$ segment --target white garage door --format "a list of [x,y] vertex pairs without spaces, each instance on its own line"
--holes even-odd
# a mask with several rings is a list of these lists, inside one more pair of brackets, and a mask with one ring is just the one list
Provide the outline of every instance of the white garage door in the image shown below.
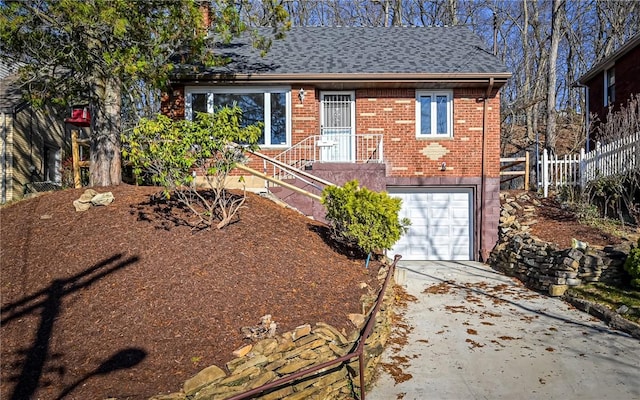
[[473,227],[472,198],[472,191],[468,189],[439,189],[417,188],[415,189],[397,189],[389,190],[390,195],[401,198],[403,202],[400,216],[409,218],[412,222],[408,232],[399,240],[391,251],[389,255],[401,254],[404,260],[472,260]]

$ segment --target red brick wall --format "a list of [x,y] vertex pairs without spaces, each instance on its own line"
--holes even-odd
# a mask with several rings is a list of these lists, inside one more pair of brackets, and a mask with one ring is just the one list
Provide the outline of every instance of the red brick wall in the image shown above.
[[[619,109],[620,105],[625,104],[632,94],[640,94],[640,61],[640,45],[616,61],[614,66],[615,70],[615,93],[614,110]],[[604,71],[601,71],[586,84],[589,86],[589,103],[590,113],[597,114],[600,121],[605,121],[608,110],[604,105]]]
[[[482,156],[483,102],[478,100],[484,94],[483,90],[465,89],[455,90],[453,111],[454,129],[453,138],[436,139],[416,138],[415,103],[415,89],[394,89],[390,90],[356,90],[356,115],[357,133],[384,133],[384,152],[388,176],[419,177],[462,177],[481,176]],[[499,176],[499,97],[495,96],[488,101],[487,120],[495,122],[488,125],[486,147],[485,151],[487,155],[486,175],[492,177]],[[442,162],[446,162],[446,171],[441,171]]]
[[[454,129],[453,138],[435,139],[416,138],[415,115],[415,89],[363,89],[356,91],[356,133],[361,134],[384,134],[384,157],[387,167],[387,175],[391,177],[474,177],[481,176],[482,169],[483,89],[454,89],[454,102],[453,111]],[[312,87],[306,86],[304,100],[300,101],[298,95],[300,88],[292,89],[291,126],[292,144],[300,143],[305,137],[320,134],[320,92]],[[499,158],[500,122],[499,95],[494,92],[487,102],[486,159],[486,177],[499,177]],[[171,94],[163,97],[162,112],[176,118],[184,118],[184,91],[181,87],[172,90]],[[284,150],[266,148],[261,151],[270,156],[275,156]],[[442,162],[446,162],[446,171],[441,170]],[[261,168],[261,162],[256,161],[254,167]]]

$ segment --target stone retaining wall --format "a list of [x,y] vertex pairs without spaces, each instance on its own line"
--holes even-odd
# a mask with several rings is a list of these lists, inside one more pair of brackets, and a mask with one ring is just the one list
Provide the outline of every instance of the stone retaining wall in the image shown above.
[[520,280],[527,286],[537,290],[546,291],[555,296],[563,295],[569,286],[577,286],[585,282],[621,282],[626,277],[623,265],[628,252],[611,247],[601,249],[593,248],[578,242],[580,248],[559,249],[555,244],[542,241],[530,234],[530,227],[535,224],[535,206],[541,204],[529,194],[524,192],[516,197],[501,193],[502,208],[500,220],[498,244],[494,248],[488,262],[494,268]]
[[[185,382],[181,392],[165,395],[154,396],[150,400],[204,400],[225,399],[258,387],[304,369],[338,358],[355,350],[360,333],[367,319],[365,315],[356,314],[349,317],[359,327],[347,334],[325,323],[317,323],[314,327],[303,325],[290,332],[270,338],[263,339],[235,351],[237,357],[226,364],[226,370],[214,365],[204,369]],[[266,400],[337,399],[354,398],[354,393],[359,393],[359,380],[358,357],[349,362],[331,366],[302,379],[291,382],[255,398]],[[377,315],[375,327],[365,346],[365,383],[370,384],[391,330],[395,297],[393,282],[388,285],[380,310]],[[377,294],[363,296],[363,310],[372,311]],[[383,281],[389,269],[382,268],[378,278]]]

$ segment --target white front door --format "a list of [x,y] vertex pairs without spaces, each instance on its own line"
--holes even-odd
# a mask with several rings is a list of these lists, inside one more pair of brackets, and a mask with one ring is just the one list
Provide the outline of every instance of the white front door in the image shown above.
[[317,144],[321,148],[320,155],[321,161],[326,162],[355,162],[355,96],[353,92],[323,92],[321,95],[321,139]]
[[419,188],[409,188],[405,189],[393,189],[389,190],[391,196],[402,198],[400,217],[407,217],[412,221],[408,231],[394,246],[390,254],[401,254],[404,260],[473,260],[473,213],[472,190],[464,188],[457,189]]

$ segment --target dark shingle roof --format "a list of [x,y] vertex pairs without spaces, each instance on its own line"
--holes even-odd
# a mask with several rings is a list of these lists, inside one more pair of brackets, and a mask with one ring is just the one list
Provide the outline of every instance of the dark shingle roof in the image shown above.
[[601,59],[588,71],[578,79],[579,83],[585,84],[592,79],[598,74],[606,69],[610,63],[614,62],[621,58],[640,45],[640,33],[631,38],[620,47],[608,56]]
[[[211,68],[206,72],[216,74],[250,74],[254,75],[289,74],[496,74],[509,74],[505,66],[485,48],[482,40],[465,26],[449,27],[295,27],[288,31],[284,39],[274,40],[271,48],[264,57],[251,44],[250,38],[246,35],[226,45],[217,44],[216,52],[230,58],[232,62],[224,67]],[[261,29],[259,34],[268,35],[270,30]]]
[[2,58],[0,58],[0,112],[9,113],[13,111],[15,107],[16,107],[24,102],[18,80],[17,69],[18,65]]
[[16,75],[12,75],[0,79],[0,112],[5,113],[11,113],[18,106],[24,102],[21,91],[18,84],[18,80]]

